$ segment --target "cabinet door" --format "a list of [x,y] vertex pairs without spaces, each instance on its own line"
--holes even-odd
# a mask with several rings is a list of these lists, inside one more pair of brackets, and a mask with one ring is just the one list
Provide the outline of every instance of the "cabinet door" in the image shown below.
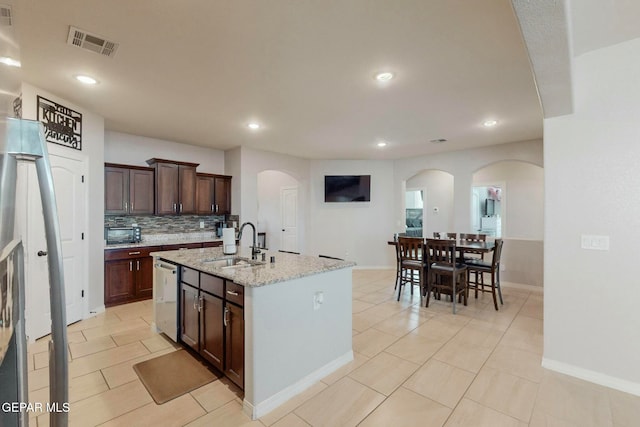
[[154,172],[151,170],[143,170],[131,169],[129,173],[129,212],[134,215],[149,214],[154,214]]
[[136,298],[141,299],[151,298],[153,291],[153,258],[146,256],[148,257],[140,258],[135,260],[136,268],[135,286]]
[[243,309],[233,304],[225,303],[224,319],[225,323],[225,375],[240,387],[244,389],[244,324]]
[[105,262],[105,306],[109,306],[126,302],[135,296],[134,282],[135,268],[135,260],[118,260]]
[[174,215],[178,213],[178,181],[179,177],[178,170],[178,165],[169,163],[156,163],[156,184],[157,188],[156,195],[156,214],[161,215]]
[[129,188],[130,190],[129,179],[129,169],[113,167],[105,167],[105,214],[110,215],[121,215],[128,214]]
[[197,351],[199,350],[199,328],[198,293],[197,289],[182,283],[180,289],[181,296],[180,301],[180,339],[187,345]]
[[179,168],[179,213],[184,214],[192,214],[196,213],[196,168],[193,167],[180,165]]
[[213,198],[214,188],[214,178],[209,176],[202,176],[198,175],[197,178],[196,190],[197,208],[197,214],[210,214],[214,213],[214,202]]
[[215,213],[220,215],[225,214],[231,214],[231,177],[215,177],[214,182],[215,191],[214,192],[215,198],[214,203]]
[[221,371],[224,369],[223,362],[224,353],[223,348],[224,338],[223,315],[223,301],[221,298],[202,292],[200,294],[201,309],[200,316],[200,354],[215,367]]

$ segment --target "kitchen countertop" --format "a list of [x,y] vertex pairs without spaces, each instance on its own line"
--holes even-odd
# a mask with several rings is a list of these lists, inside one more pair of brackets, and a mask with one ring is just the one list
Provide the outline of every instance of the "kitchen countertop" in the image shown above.
[[222,239],[216,236],[215,232],[196,232],[194,233],[183,233],[161,234],[151,234],[142,236],[142,241],[138,243],[120,244],[114,244],[108,245],[105,243],[104,249],[116,249],[135,248],[151,246],[196,243],[216,241],[222,241]]
[[[257,287],[340,269],[356,266],[355,262],[292,254],[274,251],[262,250],[266,255],[266,262],[261,262],[261,254],[257,254],[257,260],[262,263],[249,267],[218,267],[213,263],[207,261],[237,257],[249,260],[251,259],[251,249],[247,247],[240,247],[237,254],[231,255],[225,255],[221,247],[153,252],[151,256],[231,280],[237,284],[247,287]],[[269,262],[271,256],[275,257],[275,263]]]

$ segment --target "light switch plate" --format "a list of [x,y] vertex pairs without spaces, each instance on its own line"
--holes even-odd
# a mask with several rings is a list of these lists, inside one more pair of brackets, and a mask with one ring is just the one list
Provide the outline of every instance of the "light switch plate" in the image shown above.
[[581,248],[585,249],[594,250],[601,250],[608,251],[610,247],[610,243],[609,236],[603,235],[581,235]]

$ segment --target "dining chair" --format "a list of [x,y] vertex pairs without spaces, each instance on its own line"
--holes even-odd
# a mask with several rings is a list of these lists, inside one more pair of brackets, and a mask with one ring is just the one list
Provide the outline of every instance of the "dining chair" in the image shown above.
[[[487,234],[460,233],[460,240],[472,242],[486,242]],[[466,260],[479,259],[484,260],[484,252],[480,251],[468,250],[467,248],[461,256],[460,262],[466,262]],[[476,271],[474,272],[476,281],[478,283],[478,279],[483,282],[483,276]]]
[[[496,291],[497,290],[500,299],[500,303],[503,304],[503,300],[500,283],[500,261],[503,244],[504,243],[502,239],[496,239],[492,258],[491,262],[476,258],[464,260],[469,272],[468,278],[469,286],[475,289],[475,298],[478,298],[478,292],[488,292],[492,293],[495,310],[498,310]],[[484,280],[478,281],[478,273],[482,279],[483,274],[488,272],[491,276],[491,283],[485,285]],[[471,272],[476,273],[476,281],[471,281]],[[485,289],[485,286],[490,286],[490,289]]]
[[400,276],[398,294],[398,302],[402,292],[402,288],[405,284],[409,284],[411,288],[411,295],[413,295],[413,286],[418,285],[421,292],[424,285],[424,278],[426,265],[424,255],[424,241],[422,238],[408,237],[398,237],[398,248],[400,259]]
[[448,232],[446,233],[437,232],[433,232],[433,235],[434,239],[444,239],[443,235],[447,234],[446,235],[446,239],[455,240],[457,239],[457,233]]
[[395,233],[393,237],[394,237],[395,248],[396,258],[396,277],[394,289],[395,290],[397,289],[401,279],[402,268],[401,267],[401,262],[400,251],[398,242],[398,238],[406,236],[406,233]]
[[426,307],[428,307],[430,298],[432,291],[439,293],[447,294],[451,296],[454,315],[456,312],[456,298],[463,299],[465,307],[467,304],[468,297],[467,278],[467,265],[457,262],[456,257],[456,241],[448,239],[427,239],[425,252],[426,254],[427,276],[426,285]]

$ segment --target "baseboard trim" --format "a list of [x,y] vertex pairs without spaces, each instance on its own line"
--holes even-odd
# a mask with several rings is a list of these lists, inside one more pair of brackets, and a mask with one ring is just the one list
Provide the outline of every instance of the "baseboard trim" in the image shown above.
[[353,360],[353,351],[350,351],[323,366],[300,380],[261,402],[255,405],[244,399],[243,404],[243,412],[249,416],[254,420],[258,419],[279,406],[293,397],[301,393],[325,377]]
[[501,286],[506,288],[506,287],[525,290],[532,292],[543,293],[544,289],[543,287],[526,284],[517,283],[511,282],[501,282]]
[[586,369],[543,357],[542,360],[542,367],[557,372],[600,385],[638,396],[640,396],[640,383],[636,383],[607,375],[602,373]]
[[87,319],[101,313],[105,312],[106,308],[105,309],[105,305],[102,305],[89,311],[88,315],[82,320]]

